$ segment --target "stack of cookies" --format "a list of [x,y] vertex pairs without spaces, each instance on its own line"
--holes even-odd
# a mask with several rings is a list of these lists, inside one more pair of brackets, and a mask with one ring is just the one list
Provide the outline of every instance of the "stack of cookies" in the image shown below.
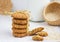
[[28,24],[29,18],[28,17],[28,13],[25,12],[27,11],[18,11],[13,14],[12,15],[13,19],[11,20],[13,21],[12,24],[13,36],[18,37],[23,37],[27,35],[28,29]]

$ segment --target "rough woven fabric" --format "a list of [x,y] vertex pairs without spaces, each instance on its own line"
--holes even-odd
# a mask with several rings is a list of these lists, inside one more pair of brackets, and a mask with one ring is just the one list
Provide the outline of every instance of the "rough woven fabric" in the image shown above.
[[6,11],[11,11],[12,7],[12,5],[11,0],[0,0],[0,14],[2,14]]

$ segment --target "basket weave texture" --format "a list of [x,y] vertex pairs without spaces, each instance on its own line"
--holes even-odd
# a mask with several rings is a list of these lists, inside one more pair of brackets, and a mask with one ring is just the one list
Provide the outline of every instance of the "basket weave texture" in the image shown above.
[[[60,26],[60,3],[58,2],[52,2],[48,4],[44,9],[44,14],[43,15],[46,22],[50,25]],[[54,20],[47,19],[47,16],[49,13],[53,15],[53,14],[57,14],[54,16],[58,19]],[[53,17],[48,16],[51,18]]]

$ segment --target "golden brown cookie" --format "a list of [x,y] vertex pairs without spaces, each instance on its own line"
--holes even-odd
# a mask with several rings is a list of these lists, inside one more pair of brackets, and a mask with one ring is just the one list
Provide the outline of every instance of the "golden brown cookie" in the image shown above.
[[12,19],[13,23],[20,24],[28,24],[28,20],[21,20],[13,19],[13,21]]
[[18,12],[16,12],[13,14],[12,15],[13,18],[24,19],[28,19],[29,18],[27,13],[25,13],[22,11],[23,12],[20,11]]
[[29,34],[30,36],[36,34],[36,33],[41,31],[45,28],[41,27],[40,27],[33,29],[33,30],[28,32],[28,36]]
[[28,35],[25,33],[21,34],[15,33],[13,33],[13,36],[18,37],[24,37]]
[[11,0],[0,0],[0,13],[3,14],[6,10],[7,12],[11,11],[12,7],[12,3]]
[[48,36],[48,33],[44,31],[40,31],[42,32],[38,32],[35,34],[42,36]]
[[27,25],[22,25],[12,24],[12,27],[15,28],[27,28],[29,26]]
[[27,29],[20,29],[12,28],[13,32],[20,33],[27,33]]
[[35,41],[42,41],[43,39],[43,37],[38,35],[36,35],[31,38]]

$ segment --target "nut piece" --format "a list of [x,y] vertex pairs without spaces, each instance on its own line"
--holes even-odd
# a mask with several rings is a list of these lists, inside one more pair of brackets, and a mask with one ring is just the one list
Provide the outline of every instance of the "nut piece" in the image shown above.
[[39,32],[35,33],[40,36],[44,36],[42,37],[47,36],[48,36],[48,33],[44,31]]
[[31,38],[35,41],[42,41],[43,39],[43,37],[38,35],[36,35]]
[[33,35],[37,33],[38,32],[42,31],[44,28],[43,27],[39,27],[34,29],[33,30],[28,32],[28,35],[32,36]]

